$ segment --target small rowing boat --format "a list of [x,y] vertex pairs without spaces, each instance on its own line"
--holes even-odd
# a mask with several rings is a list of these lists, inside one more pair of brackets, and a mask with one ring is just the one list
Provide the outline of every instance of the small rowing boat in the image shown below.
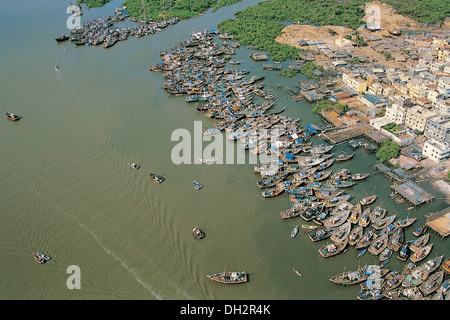
[[207,275],[208,278],[216,282],[227,284],[231,284],[244,283],[248,281],[248,277],[245,271],[243,272],[226,272]]
[[16,114],[7,112],[6,111],[6,116],[8,120],[15,121],[19,120],[20,118],[21,117]]
[[200,190],[203,186],[197,181],[195,180],[193,181],[193,185],[196,190]]
[[140,165],[137,164],[133,162],[134,163],[127,162],[129,163],[127,163],[129,167],[136,170],[140,168]]
[[302,277],[302,275],[297,269],[293,268],[293,272],[300,277]]
[[155,173],[150,172],[149,174],[152,180],[158,183],[162,183],[165,179],[161,176]]
[[36,262],[40,264],[44,264],[46,262],[50,259],[51,259],[50,256],[44,254],[39,252],[33,252],[33,256]]
[[295,226],[293,230],[291,232],[291,238],[293,238],[297,235],[299,228],[298,226]]

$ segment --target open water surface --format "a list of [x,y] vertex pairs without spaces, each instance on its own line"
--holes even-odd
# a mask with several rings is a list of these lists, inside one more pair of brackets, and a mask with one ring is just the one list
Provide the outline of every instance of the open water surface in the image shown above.
[[[216,29],[217,23],[255,1],[247,1],[167,27],[161,32],[141,38],[132,37],[110,48],[77,46],[70,42],[56,43],[55,37],[68,31],[66,26],[68,1],[47,0],[43,1],[19,0],[3,4],[0,14],[0,102],[3,112],[15,112],[23,117],[19,122],[11,122],[4,118],[0,121],[0,264],[0,299],[319,299],[355,299],[359,288],[334,286],[328,279],[335,274],[369,263],[378,265],[378,258],[367,253],[358,259],[354,248],[333,258],[323,259],[316,250],[325,242],[312,243],[301,228],[297,238],[289,238],[292,228],[305,222],[300,218],[283,221],[278,213],[290,207],[287,195],[265,200],[255,184],[258,179],[252,164],[204,165],[174,165],[171,160],[171,151],[177,142],[170,141],[174,129],[183,128],[193,132],[194,121],[203,121],[203,128],[212,127],[214,121],[197,112],[183,97],[172,97],[162,90],[163,74],[149,71],[149,67],[160,61],[159,52],[173,47],[195,30]],[[286,105],[285,114],[301,118],[302,127],[310,123],[321,124],[321,119],[305,103],[292,100],[286,90],[301,78],[281,78],[276,71],[263,71],[261,62],[255,63],[248,57],[249,49],[241,48],[236,56],[253,75],[265,74],[265,90],[277,94],[275,111]],[[353,204],[367,193],[380,196],[374,204],[382,204],[389,212],[403,218],[407,216],[407,204],[397,205],[388,198],[391,182],[378,173],[350,189]],[[229,286],[212,282],[205,275],[225,270],[244,270],[249,273],[249,282],[243,285]],[[376,161],[374,155],[360,148],[351,162],[333,165],[334,171],[347,166],[352,172],[368,172]],[[429,189],[438,197],[437,201],[409,212],[418,218],[414,226],[423,225],[425,213],[443,209],[445,205],[436,191]],[[81,20],[109,16],[122,1],[115,0],[102,8],[85,10]],[[68,290],[66,283],[68,278],[67,267],[78,265],[81,272],[81,289]],[[449,255],[449,247],[432,231],[431,240],[435,245],[430,256]],[[53,257],[46,265],[35,264],[31,251],[41,251]],[[148,176],[148,171],[155,171],[167,178],[163,184],[155,184]],[[204,240],[193,240],[191,229],[194,225],[206,232]],[[386,267],[401,270],[404,264],[393,257]],[[136,171],[128,168],[127,161],[138,162],[142,168]],[[199,180],[205,187],[197,192],[192,186],[192,180]],[[405,230],[407,239],[414,238],[411,227]],[[295,276],[291,268],[298,268],[304,277]],[[346,144],[333,150],[350,152]]]

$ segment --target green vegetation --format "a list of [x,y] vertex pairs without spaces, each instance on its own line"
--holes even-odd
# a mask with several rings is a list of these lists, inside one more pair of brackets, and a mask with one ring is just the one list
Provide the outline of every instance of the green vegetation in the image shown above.
[[286,69],[284,70],[279,73],[280,75],[281,76],[290,78],[296,76],[298,74],[299,70],[295,69]]
[[287,1],[283,0],[266,0],[254,6],[250,6],[242,10],[235,13],[236,19],[227,19],[219,23],[218,27],[221,31],[231,34],[243,45],[256,45],[261,51],[266,51],[271,59],[278,61],[293,60],[298,58],[298,54],[301,50],[291,46],[282,44],[275,42],[275,38],[280,34],[286,23],[298,23],[296,22],[324,25],[342,25],[355,29],[364,23],[361,19],[364,15],[364,11],[362,7],[363,1],[345,1],[339,2],[335,0],[318,0],[314,1],[306,0]]
[[212,12],[214,12],[220,8],[222,7],[229,6],[242,1],[243,0],[218,0],[216,5],[213,9]]
[[390,60],[392,57],[391,53],[387,51],[383,52],[383,54],[386,60]]
[[110,1],[111,0],[77,0],[77,3],[81,4],[85,4],[88,8],[99,7],[103,6],[104,5]]
[[400,146],[394,142],[389,140],[383,142],[380,148],[376,154],[376,158],[382,162],[385,162],[393,158],[397,157],[400,151]]
[[450,169],[447,173],[447,177],[450,181]]
[[334,103],[328,100],[323,100],[316,103],[312,111],[319,114],[323,111],[329,111],[333,110],[340,115],[342,115],[348,110],[348,106],[346,104],[338,103]]
[[434,24],[437,23],[444,22],[445,18],[450,16],[450,4],[448,0],[385,0],[386,3],[393,6],[398,14],[400,14],[422,23],[430,23]]

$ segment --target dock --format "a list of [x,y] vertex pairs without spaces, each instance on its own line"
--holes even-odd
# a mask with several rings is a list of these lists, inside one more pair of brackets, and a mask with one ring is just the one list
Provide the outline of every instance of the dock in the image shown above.
[[401,184],[395,183],[390,187],[397,193],[408,201],[413,205],[416,206],[433,201],[435,197],[427,192],[418,185],[412,181],[407,181]]
[[439,234],[440,234],[442,238],[444,238],[449,235],[450,235],[450,207],[447,207],[447,208],[441,211],[428,214],[424,216],[427,218],[426,225]]
[[353,125],[355,126],[350,126],[330,131],[322,132],[321,136],[330,142],[334,144],[338,144],[349,141],[358,137],[363,136],[368,132],[368,127],[365,125]]
[[280,64],[264,64],[263,67],[264,70],[276,71],[280,71],[282,68]]

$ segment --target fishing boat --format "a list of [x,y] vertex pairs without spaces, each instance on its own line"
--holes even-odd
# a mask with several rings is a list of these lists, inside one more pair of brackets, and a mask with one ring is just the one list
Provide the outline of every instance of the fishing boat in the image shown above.
[[319,254],[323,257],[326,258],[334,256],[342,252],[346,247],[348,243],[348,241],[346,240],[339,243],[334,243],[328,244],[318,249]]
[[237,65],[241,64],[242,61],[238,61],[238,60],[233,59],[228,62],[232,65]]
[[423,296],[419,289],[416,287],[410,287],[408,288],[401,288],[401,289],[398,294],[398,299],[403,300],[419,300],[423,299]]
[[60,67],[59,69],[59,66],[55,65],[55,71],[59,71]]
[[297,235],[299,228],[298,226],[295,226],[291,232],[291,238],[293,238]]
[[370,224],[371,220],[371,216],[370,213],[371,211],[369,207],[362,212],[362,213],[358,222],[358,224],[364,227],[366,227]]
[[65,41],[69,39],[69,36],[65,35],[62,35],[54,39],[58,42],[60,42]]
[[39,252],[33,252],[33,257],[36,262],[40,264],[44,264],[45,263],[49,260],[51,259],[50,256],[44,254]]
[[293,268],[293,272],[300,277],[302,277],[302,275],[297,269]]
[[372,209],[370,213],[371,219],[373,221],[377,220],[378,219],[383,219],[387,211],[387,210],[381,207],[382,206],[378,206],[373,209]]
[[345,190],[335,189],[331,189],[327,190],[314,190],[314,193],[316,197],[320,200],[323,200],[334,197],[337,197],[341,195],[345,192]]
[[429,275],[429,272],[421,267],[417,266],[410,270],[411,271],[407,274],[406,274],[402,284],[402,287],[406,288],[419,286],[420,285],[426,280]]
[[354,153],[350,154],[342,154],[338,156],[337,156],[335,160],[339,162],[341,162],[349,160],[353,158],[354,154]]
[[369,253],[373,254],[374,255],[378,255],[386,248],[388,239],[388,235],[382,235],[384,236],[377,237],[370,245],[368,249]]
[[447,275],[450,274],[450,258],[447,258],[444,262],[441,267]]
[[323,200],[322,202],[325,206],[327,208],[332,208],[344,201],[348,201],[351,197],[351,194],[347,194],[349,195],[342,195],[334,197],[331,197]]
[[399,249],[397,256],[398,259],[402,261],[406,261],[409,257],[411,253],[408,242]]
[[329,228],[333,227],[337,227],[344,223],[347,219],[350,213],[350,210],[345,210],[333,215],[332,215],[325,220],[323,222],[324,227]]
[[362,206],[367,205],[369,205],[375,201],[377,197],[376,195],[371,195],[373,196],[368,196],[361,199],[359,202]]
[[193,183],[193,185],[196,190],[200,190],[203,186],[196,180],[194,180]]
[[192,230],[193,235],[195,239],[203,239],[205,235],[203,231],[196,227],[193,227]]
[[309,233],[308,237],[314,242],[320,241],[326,239],[330,237],[333,232],[336,228],[324,228],[326,229],[322,229]]
[[428,260],[429,261],[422,263],[420,267],[425,270],[429,272],[430,274],[437,270],[441,264],[444,256],[443,255],[432,258]]
[[358,226],[352,230],[351,231],[348,236],[349,244],[351,246],[353,246],[362,238],[363,234],[363,229],[365,229],[361,226]]
[[20,118],[21,117],[16,114],[7,112],[6,111],[6,116],[8,120],[15,121],[19,120]]
[[318,226],[312,225],[302,224],[302,228],[305,229],[310,230],[314,230],[318,228]]
[[309,149],[309,153],[313,155],[318,155],[326,153],[330,151],[334,146],[335,145],[322,146],[324,145],[316,145],[318,146],[314,146]]
[[367,251],[366,247],[365,249],[362,250],[358,253],[357,258],[358,258],[364,255]]
[[380,251],[379,258],[380,262],[386,261],[390,259],[391,256],[393,251],[390,249],[386,247],[381,253]]
[[413,224],[417,218],[418,217],[413,217],[415,218],[408,218],[400,220],[394,222],[394,225],[398,227],[405,228]]
[[365,174],[360,173],[356,173],[351,175],[351,179],[355,181],[360,181],[365,179],[371,174],[367,173]]
[[280,212],[281,217],[284,219],[288,219],[300,216],[300,214],[306,209],[304,208],[291,208],[284,210]]
[[129,162],[127,163],[129,167],[136,170],[140,168],[140,165],[137,164],[133,162],[134,163]]
[[428,233],[423,235],[416,240],[412,242],[410,246],[411,250],[415,252],[426,245],[430,237],[430,234]]
[[348,237],[351,231],[351,227],[352,225],[351,223],[347,221],[335,229],[330,238],[333,242],[341,242],[345,240],[348,240]]
[[280,188],[275,188],[267,190],[266,190],[262,192],[262,195],[264,198],[268,198],[277,196],[281,194],[284,190]]
[[333,283],[338,284],[344,286],[357,284],[363,282],[367,280],[364,269],[359,269],[355,271],[345,271],[330,278],[329,280]]
[[440,271],[433,274],[426,279],[419,287],[420,290],[425,296],[430,294],[437,290],[441,284],[444,278],[444,271]]
[[362,207],[360,203],[358,202],[351,210],[350,214],[347,220],[348,221],[353,224],[358,224],[358,222],[360,218],[362,210]]
[[402,274],[395,270],[393,271],[392,271],[386,275],[385,280],[382,285],[382,290],[385,291],[389,291],[394,289],[400,286],[405,276],[405,275]]
[[429,253],[430,253],[433,246],[433,243],[430,244],[425,246],[416,251],[411,255],[410,260],[415,263],[416,263],[422,260],[426,257],[427,257]]
[[404,242],[404,229],[401,227],[396,227],[396,228],[392,233],[388,235],[388,245],[387,247],[392,250],[397,252],[402,246]]
[[407,275],[407,274],[411,273],[411,272],[416,266],[416,264],[412,262],[407,263],[405,266],[404,266],[402,270],[402,274]]
[[317,167],[316,168],[318,171],[327,169],[328,168],[334,163],[335,159],[336,158],[332,158],[328,159],[323,162],[319,163]]
[[208,278],[216,282],[227,284],[232,284],[245,283],[248,281],[248,277],[245,271],[243,272],[225,272],[207,275]]
[[381,219],[376,219],[372,221],[372,226],[373,228],[378,230],[382,229],[391,224],[392,224],[396,217],[396,215],[392,215]]
[[158,183],[162,183],[165,179],[161,176],[155,173],[150,172],[149,174],[152,180]]
[[425,224],[422,226],[417,228],[413,231],[413,235],[415,235],[415,236],[419,237],[423,235],[424,235],[428,228],[429,227]]
[[208,164],[212,164],[216,162],[217,161],[219,160],[215,158],[198,158],[198,159],[201,163]]
[[327,179],[331,174],[333,170],[329,170],[327,171],[320,171],[315,173],[310,176],[309,175],[309,180],[313,182],[320,181]]

